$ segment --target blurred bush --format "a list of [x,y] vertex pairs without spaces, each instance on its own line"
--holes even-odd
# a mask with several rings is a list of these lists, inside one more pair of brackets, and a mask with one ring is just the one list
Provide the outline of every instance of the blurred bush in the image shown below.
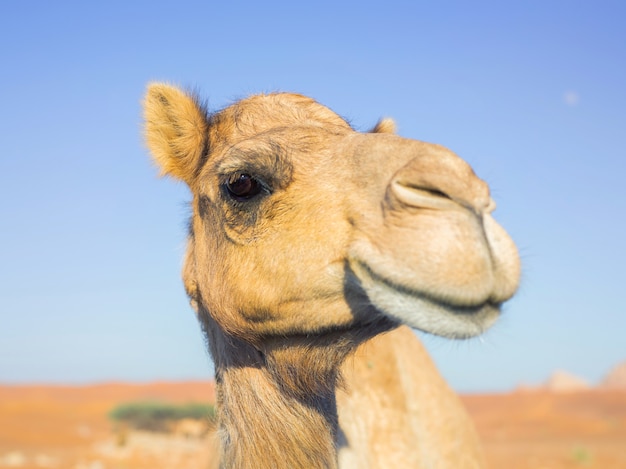
[[170,432],[177,422],[188,419],[203,421],[208,424],[212,424],[215,418],[215,409],[213,405],[198,403],[176,404],[149,401],[147,402],[133,402],[120,405],[113,409],[109,414],[110,419],[118,423],[123,424],[131,428],[159,432]]

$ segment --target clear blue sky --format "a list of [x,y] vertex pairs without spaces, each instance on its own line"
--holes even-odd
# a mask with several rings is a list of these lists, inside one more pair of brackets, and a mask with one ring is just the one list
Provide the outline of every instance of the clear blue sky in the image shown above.
[[559,367],[595,382],[626,355],[626,166],[626,5],[623,1],[433,2],[186,2],[44,2],[7,0],[0,3],[0,382],[86,383],[95,381],[209,378],[212,371],[201,335],[178,278],[184,246],[188,193],[182,185],[157,178],[140,137],[140,101],[148,80],[163,80],[198,89],[214,110],[253,92],[284,90],[308,94],[350,119],[356,128],[365,129],[383,115],[395,118],[402,136],[444,144],[466,159],[492,187],[498,203],[496,215],[520,246],[524,266],[522,291],[506,308],[504,318],[481,340],[457,343],[431,337],[424,339],[445,376],[460,391],[507,390],[521,382],[538,383]]

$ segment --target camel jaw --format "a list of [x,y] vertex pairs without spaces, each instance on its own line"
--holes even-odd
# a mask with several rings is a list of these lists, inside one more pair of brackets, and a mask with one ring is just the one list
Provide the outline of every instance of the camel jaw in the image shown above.
[[394,284],[393,282],[371,270],[366,264],[359,262],[351,267],[361,287],[371,303],[377,310],[392,320],[427,333],[451,339],[466,339],[477,336],[483,333],[493,325],[499,317],[501,312],[501,304],[486,300],[480,303],[471,305],[455,304],[450,300],[438,298]]

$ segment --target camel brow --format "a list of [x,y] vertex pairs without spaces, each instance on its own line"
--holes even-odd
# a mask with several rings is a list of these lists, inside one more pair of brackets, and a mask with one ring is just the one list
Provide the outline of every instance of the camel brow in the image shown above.
[[255,142],[253,148],[247,145],[236,145],[230,148],[222,159],[218,163],[216,169],[217,174],[223,178],[237,172],[246,173],[262,178],[266,183],[271,184],[273,188],[283,188],[287,186],[291,180],[293,172],[293,168],[289,158],[289,149],[275,141],[271,140],[262,142]]

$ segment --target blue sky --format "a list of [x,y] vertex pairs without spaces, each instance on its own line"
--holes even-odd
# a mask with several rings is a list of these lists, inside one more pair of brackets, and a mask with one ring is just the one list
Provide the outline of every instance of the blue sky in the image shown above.
[[306,93],[349,119],[358,130],[368,128],[381,116],[394,117],[402,136],[444,144],[466,159],[491,186],[499,207],[495,214],[517,242],[523,257],[523,282],[519,295],[507,305],[502,320],[482,338],[462,343],[424,337],[444,376],[460,391],[508,390],[520,383],[538,383],[559,367],[595,382],[626,356],[626,310],[622,296],[626,282],[626,43],[626,4],[620,1],[438,2],[176,2],[66,2],[6,1],[0,3],[0,357],[0,383],[84,383],[98,381],[210,378],[211,368],[202,337],[179,282],[189,195],[182,185],[158,178],[140,138],[141,100],[147,81],[162,80],[197,89],[215,110],[254,92],[282,90]]

